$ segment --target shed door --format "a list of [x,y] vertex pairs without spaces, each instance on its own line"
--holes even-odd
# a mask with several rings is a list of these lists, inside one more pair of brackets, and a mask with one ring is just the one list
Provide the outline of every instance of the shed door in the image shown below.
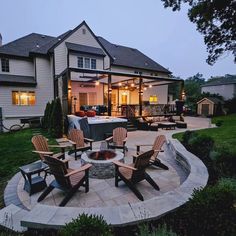
[[208,116],[209,114],[209,104],[202,104],[202,115]]

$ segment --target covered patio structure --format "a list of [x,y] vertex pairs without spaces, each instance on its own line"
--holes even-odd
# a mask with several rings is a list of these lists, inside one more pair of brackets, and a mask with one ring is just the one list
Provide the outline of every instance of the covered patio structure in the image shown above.
[[[151,106],[156,108],[161,105],[164,106],[168,104],[168,85],[172,83],[180,84],[181,87],[179,96],[179,100],[182,100],[184,95],[183,91],[184,81],[172,78],[168,75],[160,73],[146,73],[142,71],[135,71],[135,73],[131,73],[117,70],[98,70],[79,68],[72,68],[68,67],[63,73],[55,78],[55,94],[60,97],[62,101],[64,114],[73,114],[80,109],[81,106],[86,105],[94,106],[95,105],[107,105],[107,115],[132,117],[145,115],[144,106]],[[169,109],[174,109],[173,107]]]

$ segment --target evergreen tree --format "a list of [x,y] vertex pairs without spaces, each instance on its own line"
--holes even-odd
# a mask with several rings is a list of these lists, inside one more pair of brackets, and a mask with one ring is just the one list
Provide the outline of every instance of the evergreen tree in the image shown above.
[[45,109],[44,114],[44,116],[42,120],[42,126],[44,129],[48,129],[49,119],[51,107],[51,103],[49,102],[48,102]]
[[51,135],[56,138],[61,138],[63,135],[63,115],[61,103],[60,98],[56,98],[54,104],[51,116],[51,125],[52,123],[51,131]]

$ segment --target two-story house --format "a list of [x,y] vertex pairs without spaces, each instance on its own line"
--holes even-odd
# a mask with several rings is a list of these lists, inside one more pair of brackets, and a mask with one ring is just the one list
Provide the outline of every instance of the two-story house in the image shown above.
[[176,82],[176,80],[170,78],[171,72],[148,57],[136,49],[114,44],[101,37],[96,36],[84,21],[79,26],[57,37],[53,37],[45,35],[33,33],[4,45],[0,46],[0,105],[3,119],[5,124],[18,122],[20,117],[29,117],[42,116],[47,102],[58,96],[61,98],[64,112],[69,113],[79,110],[81,105],[95,105],[104,104],[108,106],[108,116],[114,110],[121,105],[128,104],[136,104],[139,108],[139,114],[142,114],[142,105],[145,100],[151,103],[167,104],[168,90],[168,83]]

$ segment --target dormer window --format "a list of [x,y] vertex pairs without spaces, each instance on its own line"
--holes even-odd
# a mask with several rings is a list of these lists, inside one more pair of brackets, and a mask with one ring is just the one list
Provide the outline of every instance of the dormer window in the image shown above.
[[7,58],[1,58],[1,68],[2,72],[10,72],[9,63],[9,59]]
[[97,63],[96,59],[87,57],[78,57],[78,68],[94,69],[98,68],[97,67]]

